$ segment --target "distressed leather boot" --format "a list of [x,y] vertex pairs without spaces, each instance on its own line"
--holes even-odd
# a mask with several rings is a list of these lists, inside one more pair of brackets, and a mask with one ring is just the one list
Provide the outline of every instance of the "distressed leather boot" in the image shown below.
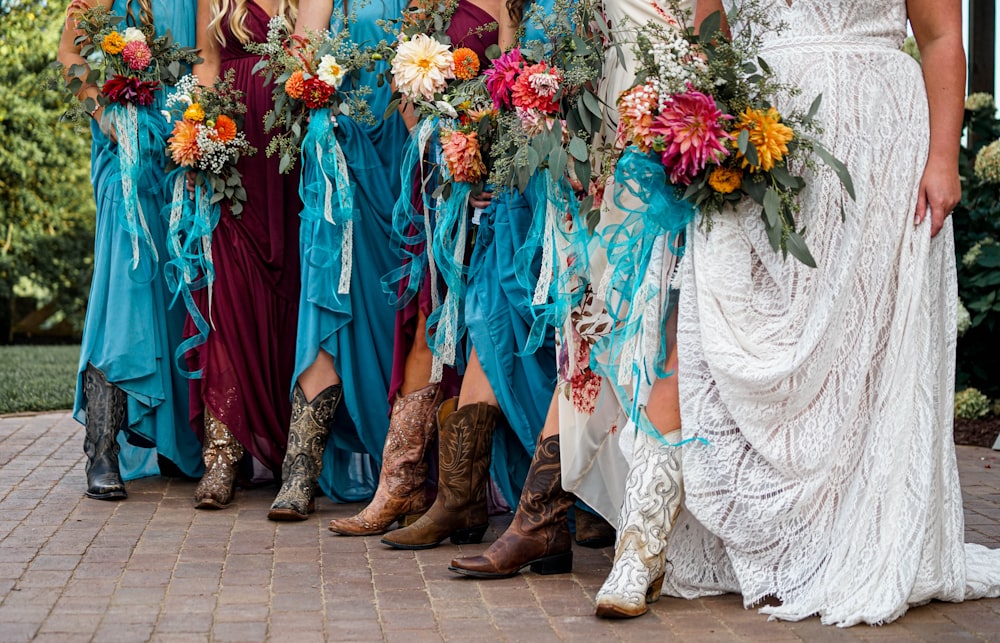
[[[632,462],[627,479],[612,570],[596,596],[596,615],[605,618],[632,618],[646,613],[648,604],[659,599],[666,569],[666,546],[669,533],[680,509],[683,495],[683,484],[680,447],[658,443],[656,438],[639,429],[636,438]],[[664,437],[668,443],[679,443],[682,438],[679,429]]]
[[425,455],[434,434],[435,411],[441,401],[439,385],[433,384],[397,399],[393,406],[390,423],[383,452],[383,459],[377,491],[371,503],[354,517],[330,521],[329,529],[335,533],[347,536],[364,536],[383,534],[395,521],[410,522],[426,511],[429,505],[426,489],[428,466]]
[[561,466],[558,434],[540,441],[533,458],[513,521],[507,531],[481,555],[452,560],[449,569],[459,574],[488,579],[512,577],[526,566],[540,575],[572,572],[572,540],[568,526],[567,513],[576,498],[561,487]]
[[226,425],[217,418],[207,407],[205,413],[205,435],[203,449],[203,459],[206,470],[194,493],[195,509],[223,509],[230,503],[234,495],[239,462],[244,454],[244,448],[235,438]]
[[87,486],[86,495],[91,498],[106,500],[119,500],[128,497],[121,477],[118,457],[120,448],[117,439],[118,433],[127,423],[127,398],[124,391],[109,382],[100,370],[88,363],[83,375],[84,394],[86,398],[86,414],[84,451],[88,458],[86,466]]
[[320,392],[311,402],[307,402],[301,387],[296,383],[293,393],[291,420],[287,448],[282,467],[282,485],[268,513],[268,519],[276,521],[292,521],[305,520],[315,509],[315,494],[322,466],[323,455],[330,432],[335,412],[342,398],[342,385],[333,385]]
[[397,549],[426,549],[436,547],[449,536],[453,544],[480,543],[489,523],[486,497],[492,453],[492,437],[495,426],[501,414],[497,407],[484,403],[470,404],[454,410],[458,400],[452,399],[445,402],[438,413],[439,461],[438,495],[432,507],[412,525],[389,533],[382,539],[382,543]]

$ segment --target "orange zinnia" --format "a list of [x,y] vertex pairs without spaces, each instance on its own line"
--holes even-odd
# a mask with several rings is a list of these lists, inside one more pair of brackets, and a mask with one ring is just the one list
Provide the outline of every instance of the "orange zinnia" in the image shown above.
[[454,71],[455,77],[460,80],[469,80],[475,77],[478,73],[480,66],[480,62],[477,54],[471,48],[463,47],[453,51]]
[[215,129],[217,138],[222,142],[228,142],[234,139],[237,134],[237,127],[233,119],[225,115],[219,115],[216,120]]

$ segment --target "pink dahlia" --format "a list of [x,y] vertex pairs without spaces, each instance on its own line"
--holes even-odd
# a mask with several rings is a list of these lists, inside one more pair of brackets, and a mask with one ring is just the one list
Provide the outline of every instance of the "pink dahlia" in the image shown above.
[[524,67],[511,89],[511,98],[514,105],[525,109],[534,109],[546,114],[551,114],[557,112],[559,107],[558,102],[555,98],[560,86],[561,78],[556,69],[548,67],[545,62]]
[[717,162],[729,154],[724,142],[733,139],[723,128],[719,121],[730,118],[722,114],[711,97],[692,89],[682,94],[673,96],[650,127],[652,133],[663,138],[664,148],[661,154],[661,161],[669,173],[671,183],[688,186],[709,161]]
[[131,70],[136,71],[142,71],[148,68],[152,59],[151,51],[146,43],[140,40],[135,40],[127,43],[122,51],[122,55],[124,60]]
[[520,50],[515,47],[493,61],[491,68],[484,72],[486,86],[494,103],[497,108],[510,107],[511,103],[511,90],[520,73],[524,63]]

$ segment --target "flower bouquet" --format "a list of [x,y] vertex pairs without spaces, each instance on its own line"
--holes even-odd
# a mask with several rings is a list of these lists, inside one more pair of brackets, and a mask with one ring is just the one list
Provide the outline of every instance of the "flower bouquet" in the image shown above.
[[[636,84],[619,97],[618,143],[630,147],[618,164],[619,183],[650,183],[635,180],[635,176],[649,177],[644,167],[652,163],[660,165],[660,177],[700,210],[706,225],[727,206],[749,198],[761,206],[761,215],[771,246],[813,268],[816,264],[802,236],[804,230],[795,219],[800,207],[796,197],[807,184],[799,172],[814,165],[816,156],[835,171],[851,199],[855,196],[848,169],[812,137],[820,130],[814,119],[822,97],[817,96],[807,111],[780,112],[773,106],[779,97],[796,95],[798,89],[779,83],[759,53],[761,42],[760,30],[746,30],[735,40],[722,33],[720,13],[704,19],[699,35],[684,27],[686,16],[675,0],[670,0],[672,26],[647,25],[640,28],[635,48],[639,64]],[[767,27],[759,0],[749,0],[730,19]]]
[[229,70],[223,78],[218,79],[212,87],[199,87],[196,78],[190,74],[177,83],[177,90],[167,101],[167,112],[174,124],[172,134],[168,140],[169,159],[183,170],[196,172],[195,187],[207,186],[209,193],[208,199],[210,206],[226,201],[232,215],[239,218],[247,197],[236,165],[241,157],[255,154],[256,150],[248,141],[238,122],[247,109],[242,102],[244,93],[234,87],[234,70]]
[[96,100],[91,98],[85,100],[83,109],[92,114],[98,107],[114,103],[126,105],[151,106],[155,101],[155,93],[165,85],[175,85],[187,67],[201,60],[195,49],[176,45],[169,33],[158,38],[150,27],[121,27],[125,19],[100,6],[77,10],[72,14],[78,34],[74,42],[91,65],[72,65],[68,71],[68,88],[76,96],[86,83],[98,83],[103,79],[101,93]]
[[566,174],[577,187],[590,184],[594,136],[603,121],[601,102],[596,93],[596,85],[601,75],[608,42],[608,29],[597,4],[589,0],[577,2],[556,2],[552,15],[544,15],[536,5],[529,9],[525,19],[542,26],[545,40],[530,41],[499,56],[485,72],[486,86],[499,114],[499,135],[492,148],[494,166],[491,183],[525,191],[531,176],[544,167],[557,182]]
[[138,270],[144,248],[155,264],[159,259],[139,198],[139,187],[142,167],[151,162],[161,168],[167,127],[153,107],[163,86],[175,85],[185,68],[201,60],[194,49],[176,45],[169,34],[158,37],[150,26],[121,28],[125,19],[100,6],[83,8],[76,2],[70,7],[70,15],[75,24],[77,35],[74,41],[88,63],[72,65],[66,71],[67,87],[74,97],[79,96],[86,85],[99,84],[100,92],[96,98],[88,97],[81,102],[73,100],[74,110],[81,107],[89,116],[94,116],[98,108],[104,108],[101,118],[102,130],[113,133],[122,176],[123,207],[122,224],[131,237],[133,271]]
[[372,89],[361,84],[345,91],[341,85],[345,78],[371,66],[380,57],[372,47],[362,47],[349,39],[349,23],[337,33],[326,30],[311,32],[304,35],[291,33],[287,21],[278,16],[270,20],[266,42],[249,44],[247,49],[263,58],[253,69],[273,85],[274,108],[265,116],[265,128],[270,132],[277,129],[266,149],[268,156],[280,154],[280,171],[284,173],[292,170],[298,157],[312,110],[329,109],[332,118],[340,113],[364,122],[373,122],[366,98]]

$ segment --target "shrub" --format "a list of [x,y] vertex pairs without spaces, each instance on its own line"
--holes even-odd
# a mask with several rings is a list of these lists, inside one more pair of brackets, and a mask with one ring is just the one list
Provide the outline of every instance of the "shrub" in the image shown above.
[[954,403],[955,417],[961,419],[976,419],[984,417],[991,412],[991,404],[989,399],[981,392],[974,388],[968,388],[956,393]]

